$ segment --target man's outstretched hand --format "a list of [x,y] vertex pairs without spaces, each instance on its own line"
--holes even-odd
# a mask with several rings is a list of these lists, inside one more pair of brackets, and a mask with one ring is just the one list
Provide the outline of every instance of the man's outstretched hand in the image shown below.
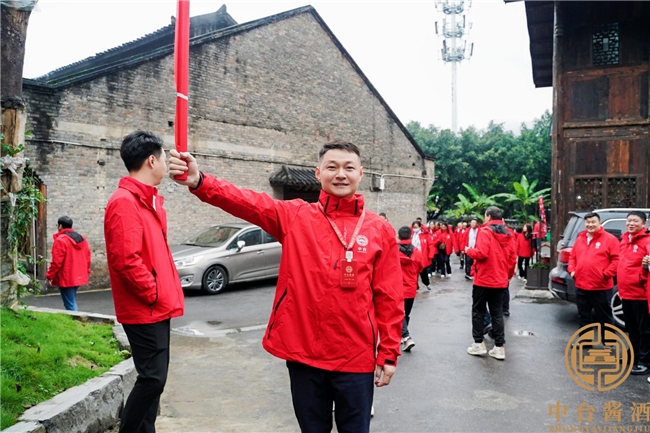
[[[181,185],[188,186],[194,188],[196,188],[198,184],[200,176],[198,166],[194,157],[190,153],[186,152],[179,153],[177,150],[170,150],[169,165],[169,174],[172,180]],[[185,172],[189,173],[186,180],[178,180],[174,177],[184,173]]]

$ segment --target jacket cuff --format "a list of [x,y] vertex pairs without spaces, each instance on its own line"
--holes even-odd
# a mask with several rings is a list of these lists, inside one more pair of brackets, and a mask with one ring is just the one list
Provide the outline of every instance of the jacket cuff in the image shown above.
[[190,191],[194,191],[200,188],[203,182],[204,178],[204,174],[201,170],[199,173],[199,180],[196,186],[197,187],[189,187]]
[[376,365],[380,366],[389,365],[393,366],[397,366],[397,359],[395,358],[384,356],[386,355],[379,354],[376,361]]

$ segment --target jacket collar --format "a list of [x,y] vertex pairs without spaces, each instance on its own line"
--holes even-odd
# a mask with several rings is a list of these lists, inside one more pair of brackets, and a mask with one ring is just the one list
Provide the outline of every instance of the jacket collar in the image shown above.
[[408,245],[412,244],[412,243],[411,239],[406,239],[408,240],[398,240],[398,244],[403,244]]
[[53,239],[57,239],[60,236],[66,234],[64,233],[73,232],[75,231],[71,228],[65,228],[53,234]]
[[126,176],[121,178],[118,185],[119,188],[124,188],[132,193],[142,201],[145,206],[155,210],[157,207],[162,205],[162,201],[159,201],[158,192],[157,188],[143,183],[130,176]]
[[495,224],[505,225],[503,221],[504,220],[498,220],[494,219],[489,221],[488,221],[483,224],[484,226],[491,225],[497,225]]
[[650,237],[650,233],[646,232],[645,228],[630,237],[630,234],[627,232],[622,235],[621,238],[625,243],[633,243],[645,237]]
[[322,205],[323,211],[327,216],[343,216],[360,215],[364,208],[364,197],[360,194],[356,194],[351,198],[342,198],[331,195],[321,190],[318,202]]

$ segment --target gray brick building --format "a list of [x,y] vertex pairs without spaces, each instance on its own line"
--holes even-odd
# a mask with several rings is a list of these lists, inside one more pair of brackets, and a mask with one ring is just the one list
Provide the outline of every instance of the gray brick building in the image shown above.
[[[425,201],[434,176],[434,158],[424,155],[406,129],[313,8],[305,7],[238,25],[223,7],[214,13],[191,18],[189,133],[189,146],[203,170],[225,178],[241,186],[266,192],[278,199],[302,197],[311,200],[319,190],[313,174],[319,147],[325,142],[335,138],[351,140],[360,146],[365,174],[360,190],[365,196],[368,210],[387,213],[394,227],[410,223],[416,216],[426,216]],[[48,257],[57,218],[65,214],[73,218],[77,230],[88,237],[94,256],[90,287],[108,286],[103,233],[103,215],[105,204],[126,171],[118,154],[122,137],[136,129],[149,129],[163,136],[168,148],[174,148],[173,124],[175,105],[173,54],[174,28],[172,24],[144,37],[24,83],[24,93],[28,103],[28,128],[34,135],[27,143],[27,154],[48,198],[37,233],[39,253]],[[160,189],[166,200],[170,242],[177,243],[208,224],[231,221],[234,217],[201,202],[166,178]]]

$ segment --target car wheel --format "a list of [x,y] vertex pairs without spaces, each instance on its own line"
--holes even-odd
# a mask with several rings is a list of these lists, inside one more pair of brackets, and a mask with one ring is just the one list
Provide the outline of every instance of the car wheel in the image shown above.
[[228,277],[225,269],[220,266],[215,265],[211,267],[207,270],[203,276],[202,285],[203,291],[209,294],[216,294],[221,292],[227,286],[228,282]]
[[611,301],[611,306],[615,324],[618,328],[625,329],[625,324],[622,303],[622,301],[619,295],[618,291],[613,294]]

